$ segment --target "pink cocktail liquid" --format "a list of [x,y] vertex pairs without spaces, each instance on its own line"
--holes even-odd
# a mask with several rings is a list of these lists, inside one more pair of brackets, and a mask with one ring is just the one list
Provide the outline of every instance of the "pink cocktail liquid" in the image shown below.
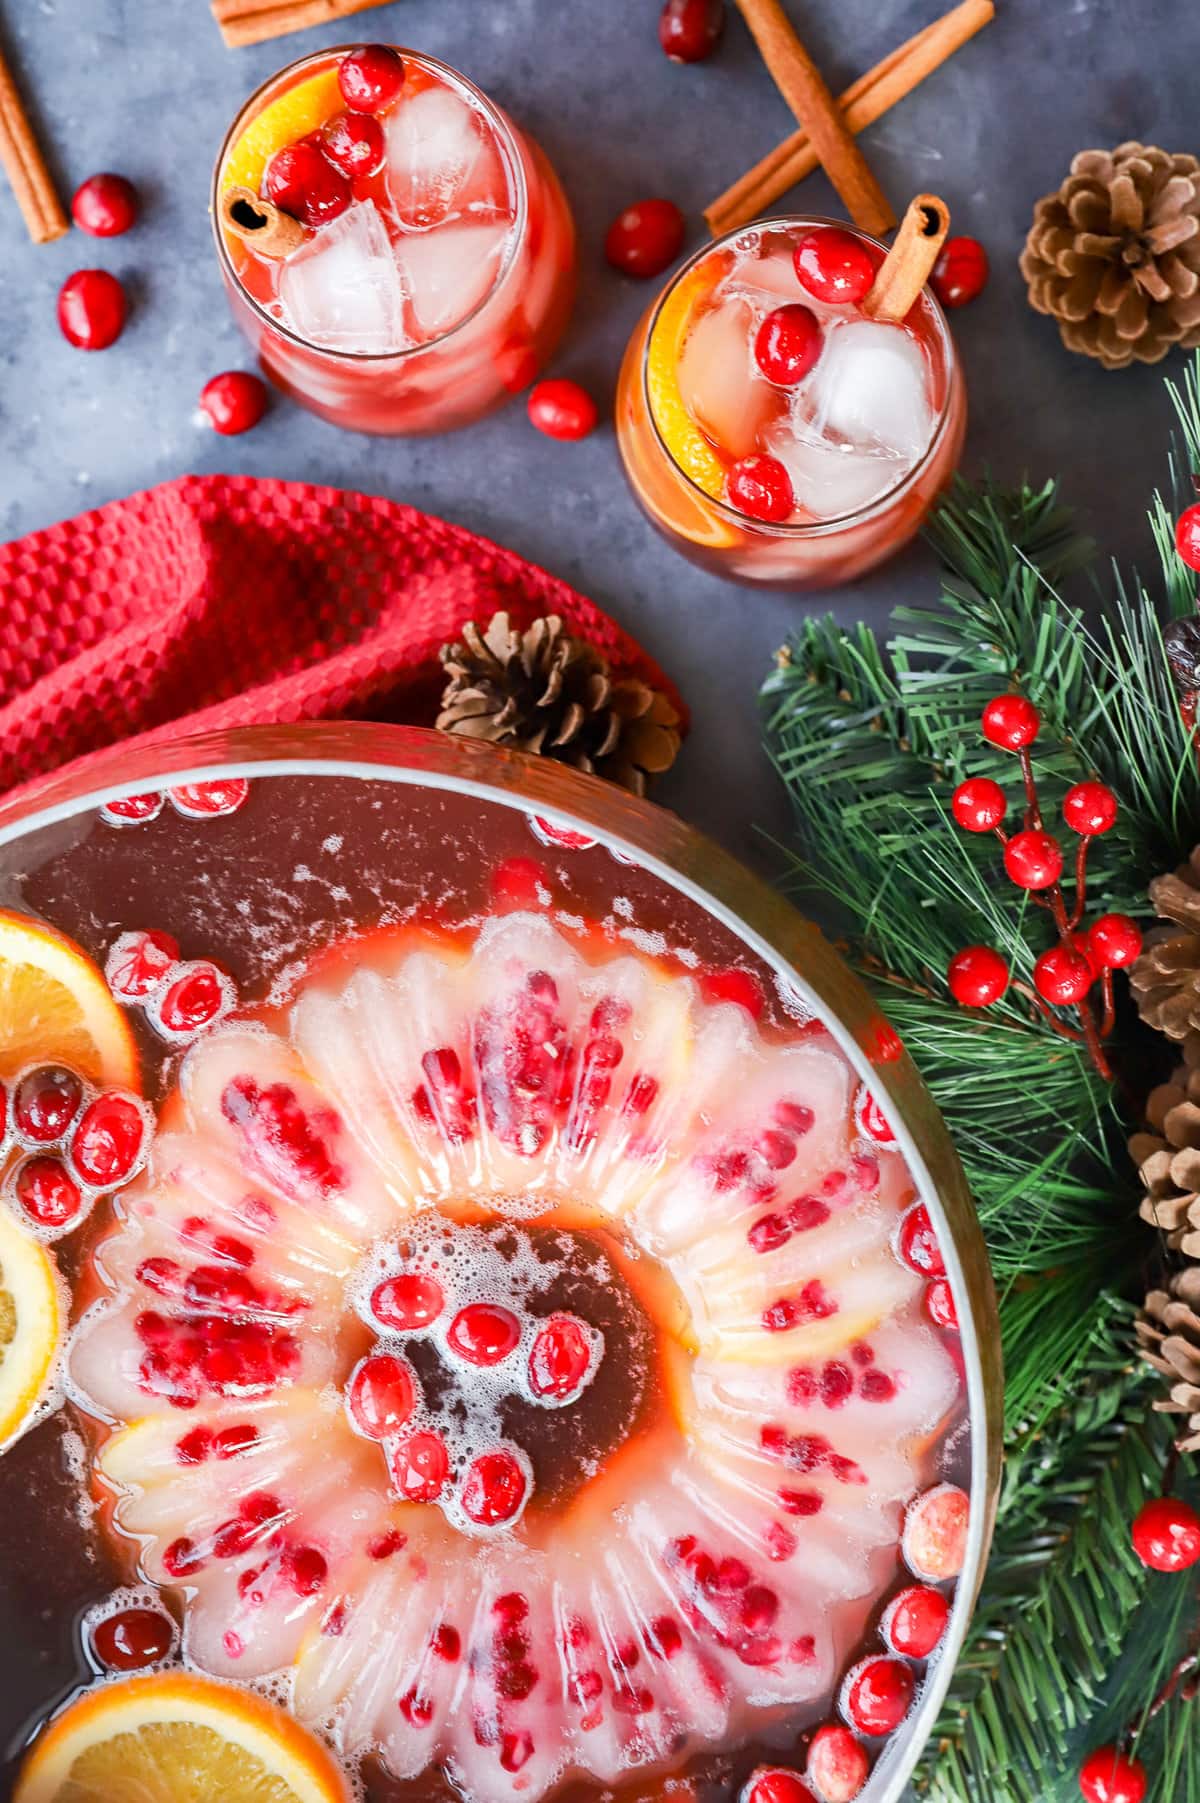
[[[270,377],[302,404],[347,429],[382,434],[435,433],[476,420],[528,385],[551,354],[569,318],[575,283],[574,227],[559,182],[540,148],[464,78],[436,60],[403,50],[404,87],[379,117],[385,146],[382,168],[350,178],[351,205],[309,231],[305,243],[285,259],[265,258],[216,223],[218,251],[231,307]],[[296,62],[260,89],[233,123],[218,161],[214,183],[214,219],[222,192],[233,182],[269,194],[269,177],[253,147],[256,131],[273,152],[320,131],[345,110],[335,79],[344,49]]]
[[699,252],[677,275],[637,328],[626,352],[617,393],[617,430],[627,477],[652,522],[687,556],[722,575],[784,588],[827,587],[850,579],[891,555],[916,532],[956,466],[965,430],[965,396],[960,367],[943,316],[927,290],[900,324],[873,319],[862,305],[884,249],[861,234],[821,221],[779,220],[756,225]]

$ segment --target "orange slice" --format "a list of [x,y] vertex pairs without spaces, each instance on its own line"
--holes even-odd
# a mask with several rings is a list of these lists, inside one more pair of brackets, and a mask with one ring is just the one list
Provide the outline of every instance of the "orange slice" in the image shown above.
[[706,260],[684,277],[665,301],[656,320],[649,343],[647,366],[647,384],[651,410],[662,438],[676,464],[697,486],[716,499],[723,495],[724,466],[687,411],[678,383],[678,366],[696,308],[711,292],[722,271],[719,258],[715,273],[711,262]]
[[61,1062],[93,1082],[136,1090],[139,1085],[138,1058],[129,1025],[100,971],[83,950],[58,932],[26,916],[0,911],[0,1078],[9,1079],[31,1062]]
[[13,1793],[13,1803],[215,1803],[216,1799],[236,1799],[238,1803],[349,1803],[350,1791],[344,1776],[324,1747],[286,1713],[256,1695],[183,1672],[165,1672],[100,1686],[83,1697],[52,1721],[32,1746]]
[[267,164],[277,151],[316,130],[343,107],[336,65],[297,84],[280,95],[260,112],[237,140],[226,159],[221,178],[222,191],[234,185],[244,186],[258,194]]
[[50,1381],[63,1330],[62,1294],[52,1256],[42,1244],[25,1234],[7,1210],[0,1208],[0,1451],[5,1450],[29,1422]]

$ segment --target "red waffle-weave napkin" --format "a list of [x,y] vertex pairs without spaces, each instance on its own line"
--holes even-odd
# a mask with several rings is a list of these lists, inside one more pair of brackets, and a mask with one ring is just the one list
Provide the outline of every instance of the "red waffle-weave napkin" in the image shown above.
[[437,651],[472,618],[482,625],[500,608],[522,627],[539,615],[558,613],[573,632],[597,646],[617,673],[638,675],[679,701],[673,686],[641,648],[592,602],[536,566],[463,529],[391,501],[309,484],[216,475],[182,478],[0,546],[0,791],[122,740],[256,723],[289,723],[322,718],[369,718],[432,726],[441,688]]

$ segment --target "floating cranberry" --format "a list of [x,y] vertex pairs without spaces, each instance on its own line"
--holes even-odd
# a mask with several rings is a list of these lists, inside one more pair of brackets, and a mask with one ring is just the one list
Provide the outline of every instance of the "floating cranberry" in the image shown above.
[[1120,968],[1135,962],[1142,948],[1142,933],[1134,921],[1124,914],[1112,913],[1098,917],[1088,930],[1087,941],[1091,955],[1101,967]]
[[949,1601],[943,1593],[926,1586],[910,1586],[897,1594],[888,1605],[881,1622],[881,1633],[893,1651],[903,1656],[919,1660],[927,1658],[941,1641],[949,1618]]
[[488,1527],[501,1526],[515,1519],[523,1507],[529,1491],[529,1480],[525,1467],[513,1451],[497,1447],[476,1457],[468,1467],[462,1485],[460,1500],[464,1514],[477,1525]]
[[1066,824],[1075,832],[1084,836],[1100,835],[1109,831],[1115,823],[1118,813],[1118,803],[1111,789],[1101,782],[1090,780],[1073,785],[1063,798],[1063,813]]
[[754,355],[758,368],[767,380],[779,387],[793,387],[816,365],[823,346],[823,333],[818,319],[809,307],[796,303],[781,306],[766,315],[758,329],[754,342]]
[[953,1294],[948,1278],[935,1278],[927,1285],[924,1300],[925,1312],[932,1323],[939,1328],[957,1331],[959,1324]]
[[381,172],[386,160],[386,139],[383,127],[377,118],[366,112],[344,111],[331,119],[320,129],[325,156],[349,178],[369,178]]
[[232,369],[212,377],[200,392],[199,405],[214,430],[225,436],[239,435],[253,428],[263,418],[267,405],[267,389],[262,380],[251,372]]
[[917,1203],[904,1214],[898,1228],[896,1245],[899,1258],[912,1270],[923,1276],[932,1277],[945,1275],[945,1267],[935,1231],[925,1203]]
[[989,261],[983,245],[973,237],[962,235],[946,239],[930,275],[930,285],[943,308],[952,309],[966,305],[982,292],[989,278]]
[[193,961],[180,965],[156,1003],[156,1023],[171,1038],[188,1038],[215,1022],[231,1008],[234,999],[231,981],[214,965],[206,961]]
[[431,1276],[416,1272],[399,1274],[381,1282],[372,1293],[370,1306],[375,1319],[384,1327],[405,1332],[420,1332],[432,1325],[439,1317],[445,1305],[444,1293],[439,1282]]
[[739,1803],[816,1803],[813,1793],[797,1774],[782,1767],[759,1767],[751,1775],[740,1795]]
[[1184,511],[1176,522],[1175,543],[1177,553],[1187,567],[1200,572],[1200,503],[1195,503]]
[[15,1130],[27,1141],[37,1145],[50,1145],[62,1139],[75,1119],[83,1103],[83,1085],[76,1074],[64,1066],[46,1065],[29,1072],[21,1078],[13,1097],[12,1111]]
[[1185,1570],[1200,1562],[1200,1513],[1179,1499],[1163,1496],[1147,1502],[1135,1517],[1132,1527],[1132,1542],[1135,1553],[1143,1564],[1153,1570],[1172,1573]]
[[652,278],[663,272],[677,257],[682,247],[686,228],[685,216],[674,203],[664,198],[652,198],[631,205],[618,214],[608,229],[604,246],[607,262],[624,274],[643,279]]
[[250,793],[249,779],[242,777],[226,777],[171,788],[168,793],[173,806],[178,813],[189,818],[211,818],[232,815],[244,805]]
[[1006,960],[992,948],[984,946],[968,946],[956,953],[947,967],[947,984],[953,998],[962,1006],[979,1008],[992,1005],[1004,995],[1008,986],[1009,972]]
[[57,1158],[44,1155],[29,1159],[19,1166],[13,1181],[16,1201],[29,1220],[37,1226],[48,1230],[59,1231],[74,1224],[83,1212],[83,1199],[80,1189]]
[[852,1803],[865,1785],[870,1769],[866,1752],[850,1730],[838,1724],[825,1724],[816,1731],[809,1749],[806,1772],[825,1803]]
[[1093,983],[1094,972],[1089,959],[1080,953],[1057,944],[1040,955],[1034,964],[1033,979],[1035,988],[1046,1001],[1057,1006],[1067,1006],[1081,1001]]
[[130,1608],[102,1619],[92,1625],[89,1634],[92,1652],[100,1665],[111,1671],[132,1672],[160,1663],[171,1651],[174,1640],[173,1624],[168,1617],[156,1610],[141,1608]]
[[108,1189],[127,1182],[137,1167],[145,1150],[148,1134],[147,1120],[141,1105],[132,1098],[115,1091],[102,1093],[86,1110],[74,1133],[71,1145],[71,1160],[75,1170],[84,1182],[97,1189]]
[[71,203],[72,216],[76,225],[90,235],[103,238],[121,235],[132,227],[138,216],[138,196],[133,184],[118,174],[104,172],[90,177],[76,190]]
[[434,1502],[440,1496],[449,1475],[449,1455],[442,1437],[431,1430],[422,1430],[412,1434],[391,1451],[389,1463],[393,1483],[400,1497],[413,1502]]
[[890,1734],[900,1725],[908,1711],[914,1693],[914,1679],[910,1668],[897,1658],[878,1656],[861,1661],[848,1674],[841,1692],[841,1707],[851,1725],[863,1734],[875,1737]]
[[865,298],[875,279],[876,263],[867,246],[850,232],[837,227],[820,227],[800,238],[793,251],[793,263],[798,282],[814,297],[828,304],[857,304]]
[[1013,752],[1025,748],[1035,740],[1040,727],[1040,713],[1026,697],[1015,694],[1004,694],[989,700],[982,712],[981,723],[983,735],[990,743]]
[[267,165],[263,184],[266,196],[272,203],[310,228],[316,229],[339,217],[351,204],[353,197],[352,185],[346,176],[329,161],[317,136],[312,135],[275,152]]
[[121,283],[110,272],[99,269],[85,269],[73,273],[62,286],[58,300],[58,320],[62,333],[71,345],[86,351],[97,351],[109,347],[120,335],[126,320],[126,298]]
[[120,826],[139,824],[155,819],[161,812],[166,798],[159,792],[145,792],[138,794],[111,799],[102,806],[101,815],[109,824]]
[[1079,1772],[1079,1788],[1086,1803],[1143,1803],[1148,1787],[1148,1778],[1145,1766],[1134,1757],[1123,1754],[1116,1746],[1108,1745],[1093,1751],[1084,1761]]
[[1034,829],[1026,829],[1015,834],[1005,843],[1003,856],[1006,871],[1010,879],[1016,886],[1034,891],[1051,887],[1059,881],[1063,867],[1063,854],[1056,840],[1045,832]]
[[575,1399],[594,1371],[594,1337],[586,1325],[571,1314],[552,1315],[539,1330],[530,1349],[528,1372],[530,1388],[536,1398],[560,1403]]
[[725,16],[725,0],[665,0],[659,22],[659,40],[663,50],[670,60],[680,63],[693,63],[706,59],[714,50],[722,34]]
[[368,1439],[381,1440],[393,1435],[409,1421],[416,1405],[417,1391],[415,1376],[406,1361],[394,1355],[378,1354],[364,1359],[353,1373],[347,1392],[347,1401],[351,1420],[359,1432]]
[[958,785],[951,798],[951,808],[953,816],[958,825],[968,831],[979,833],[991,831],[1000,825],[1007,811],[1007,802],[1004,792],[998,783],[988,778],[971,778]]
[[110,990],[118,1000],[132,1002],[142,1001],[157,989],[178,959],[179,947],[173,936],[158,930],[124,932],[113,944],[106,961],[105,974]]
[[596,403],[580,384],[565,378],[540,380],[530,391],[527,403],[528,418],[533,426],[548,437],[564,442],[582,440],[594,430],[598,419]]
[[906,1516],[902,1544],[905,1557],[915,1574],[931,1582],[940,1582],[956,1576],[961,1572],[965,1558],[969,1520],[969,1499],[959,1487],[943,1484],[931,1489],[911,1503]]
[[405,65],[399,54],[389,46],[377,42],[354,48],[340,61],[338,73],[339,88],[346,105],[356,112],[371,114],[381,114],[399,99],[405,80]]
[[726,487],[727,499],[732,506],[747,517],[769,523],[780,523],[789,519],[795,505],[791,479],[781,460],[767,454],[755,453],[739,459],[729,471]]
[[471,1364],[481,1367],[491,1367],[501,1362],[515,1350],[521,1338],[521,1327],[517,1316],[504,1307],[489,1303],[469,1304],[456,1314],[447,1333],[447,1344],[452,1351]]

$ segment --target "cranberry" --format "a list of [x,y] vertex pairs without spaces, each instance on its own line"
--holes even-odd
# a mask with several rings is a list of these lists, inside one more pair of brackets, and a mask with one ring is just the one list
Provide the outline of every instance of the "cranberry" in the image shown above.
[[275,152],[266,168],[264,183],[266,198],[310,228],[316,229],[339,217],[351,204],[353,192],[349,179],[327,159],[318,136],[312,135]]
[[1097,781],[1084,781],[1071,787],[1063,798],[1063,813],[1066,824],[1074,831],[1083,836],[1101,835],[1109,831],[1115,823],[1118,812],[1117,798],[1106,785]]
[[159,1026],[170,1037],[187,1038],[213,1023],[229,1010],[233,999],[232,988],[228,978],[208,961],[193,961],[180,965],[157,1002],[156,1013]]
[[1033,976],[1034,985],[1040,995],[1053,1005],[1065,1006],[1080,1002],[1091,987],[1095,974],[1087,956],[1057,944],[1039,956],[1034,965]]
[[1063,858],[1060,846],[1049,834],[1039,830],[1027,829],[1013,835],[1006,843],[1003,856],[1006,871],[1011,881],[1019,887],[1034,891],[1048,888],[1057,883],[1062,874]]
[[529,1489],[529,1480],[525,1469],[515,1453],[505,1448],[498,1448],[479,1455],[469,1464],[463,1483],[460,1498],[462,1509],[468,1519],[480,1526],[499,1526],[514,1520],[524,1505]]
[[174,1639],[173,1622],[159,1611],[145,1608],[131,1608],[97,1621],[90,1630],[91,1647],[97,1661],[109,1671],[132,1672],[155,1664],[166,1658],[172,1648]]
[[930,276],[930,285],[943,308],[951,309],[966,305],[983,291],[989,276],[989,261],[983,245],[973,237],[962,235],[948,238],[941,249]]
[[61,287],[58,300],[58,321],[63,334],[71,345],[86,351],[99,351],[113,344],[120,335],[126,321],[126,298],[121,283],[110,272],[99,269],[83,269],[72,274]]
[[1175,544],[1178,555],[1189,568],[1200,572],[1200,503],[1195,503],[1180,515],[1175,527]]
[[41,1145],[52,1144],[64,1137],[83,1104],[83,1085],[75,1073],[62,1066],[47,1065],[27,1073],[18,1085],[13,1098],[13,1123],[19,1134],[28,1141]]
[[245,804],[250,792],[250,782],[246,778],[228,777],[174,787],[168,791],[172,805],[179,814],[189,818],[207,818],[227,816],[236,812]]
[[944,1329],[957,1330],[959,1324],[951,1286],[947,1278],[937,1278],[928,1284],[925,1292],[924,1305],[927,1316],[934,1325]]
[[132,1098],[117,1092],[105,1092],[90,1104],[75,1130],[71,1145],[71,1159],[75,1170],[86,1183],[97,1189],[106,1189],[125,1183],[133,1174],[143,1154],[147,1139],[147,1123],[142,1107]]
[[806,305],[797,303],[780,306],[766,315],[758,329],[754,342],[754,357],[760,371],[773,384],[783,387],[796,386],[815,365],[823,348],[823,333],[817,317]]
[[370,1307],[377,1321],[386,1328],[409,1332],[419,1332],[434,1324],[445,1306],[444,1291],[435,1278],[419,1273],[401,1273],[382,1282],[373,1290]]
[[901,1220],[897,1235],[897,1249],[900,1259],[912,1270],[926,1277],[945,1275],[945,1266],[935,1232],[926,1205],[918,1203],[906,1211]]
[[793,264],[798,281],[809,294],[828,304],[858,304],[865,298],[875,280],[876,262],[866,244],[849,231],[834,227],[821,227],[811,231],[799,240],[793,251]]
[[1079,1774],[1079,1788],[1086,1803],[1143,1803],[1148,1787],[1146,1767],[1134,1757],[1125,1755],[1113,1744],[1095,1750],[1083,1761]]
[[951,799],[951,811],[958,825],[968,831],[979,833],[991,831],[1000,825],[1007,811],[1007,800],[999,784],[989,778],[973,778],[965,781],[956,788]]
[[80,1190],[58,1159],[50,1156],[39,1156],[25,1161],[17,1170],[14,1181],[14,1191],[18,1205],[29,1219],[38,1226],[53,1230],[60,1230],[72,1224],[82,1212],[83,1202]]
[[224,436],[238,435],[253,428],[263,417],[267,404],[267,390],[262,380],[251,372],[232,370],[217,374],[207,382],[201,392],[199,405],[215,431]]
[[964,1564],[969,1520],[969,1499],[960,1488],[943,1483],[924,1493],[909,1506],[903,1532],[903,1549],[907,1562],[917,1575],[930,1581],[940,1582],[958,1575]]
[[392,1451],[389,1462],[393,1484],[401,1497],[412,1502],[434,1502],[440,1496],[449,1474],[449,1456],[444,1442],[438,1434],[430,1430],[421,1430],[411,1435]]
[[622,273],[639,278],[652,278],[663,272],[677,257],[682,247],[686,228],[685,216],[674,203],[665,198],[652,198],[631,205],[618,214],[608,229],[604,246],[607,262]]
[[535,1397],[560,1402],[574,1399],[586,1383],[593,1367],[593,1340],[586,1325],[570,1314],[555,1314],[539,1329],[530,1351],[528,1372],[530,1387]]
[[869,1760],[861,1744],[848,1729],[836,1724],[825,1724],[816,1731],[809,1749],[806,1771],[825,1803],[853,1803],[865,1784],[869,1773]]
[[729,471],[726,488],[728,502],[741,513],[753,519],[771,523],[787,521],[793,511],[795,503],[790,476],[784,465],[775,457],[764,454],[752,454],[737,461]]
[[816,1803],[812,1790],[793,1772],[780,1767],[759,1767],[751,1776],[739,1799],[739,1803]]
[[488,1303],[476,1303],[463,1308],[454,1316],[447,1333],[447,1344],[452,1351],[471,1364],[481,1367],[489,1367],[500,1363],[514,1351],[520,1341],[521,1329],[517,1316],[504,1307]]
[[92,176],[76,190],[71,203],[72,216],[77,226],[90,235],[103,238],[121,235],[132,227],[138,216],[138,195],[132,184],[120,175],[106,172]]
[[386,139],[383,127],[378,119],[365,112],[345,111],[328,120],[321,130],[322,143],[325,156],[349,178],[369,178],[381,172],[386,160]]
[[1087,943],[1091,955],[1100,966],[1108,968],[1120,968],[1130,964],[1139,956],[1142,946],[1142,934],[1135,922],[1127,915],[1112,913],[1098,917],[1088,930]]
[[879,1656],[860,1661],[847,1676],[841,1695],[841,1707],[851,1725],[864,1735],[877,1736],[890,1734],[900,1725],[911,1703],[914,1690],[914,1679],[910,1668],[898,1659]]
[[1016,694],[1005,694],[992,698],[984,707],[981,719],[983,735],[990,743],[1013,752],[1025,748],[1036,739],[1040,726],[1040,713],[1026,697]]
[[362,1361],[353,1374],[347,1391],[349,1414],[357,1430],[368,1439],[381,1440],[397,1432],[410,1419],[416,1405],[417,1385],[411,1367],[398,1356],[378,1353]]
[[991,1005],[1003,996],[1008,986],[1009,975],[1007,961],[992,948],[981,946],[968,946],[954,955],[947,969],[947,984],[954,999],[962,1006],[983,1007]]
[[942,1639],[949,1617],[949,1601],[943,1593],[925,1586],[909,1586],[892,1599],[885,1612],[881,1624],[882,1636],[893,1651],[903,1656],[919,1660],[927,1658]]
[[598,418],[596,403],[582,386],[566,377],[541,380],[530,391],[527,404],[528,417],[533,426],[547,436],[560,441],[578,441],[589,435],[595,428]]
[[659,23],[659,40],[663,50],[670,60],[681,63],[693,63],[706,59],[715,48],[722,34],[725,16],[725,0],[665,0]]
[[1135,1553],[1145,1566],[1160,1572],[1180,1572],[1200,1562],[1200,1513],[1179,1499],[1163,1496],[1147,1502],[1135,1518],[1132,1528],[1132,1542]]
[[102,815],[111,824],[123,826],[153,820],[163,810],[164,796],[158,792],[145,792],[113,799],[103,804]]
[[373,43],[355,48],[341,60],[338,73],[339,86],[346,105],[357,113],[378,114],[389,108],[399,97],[405,81],[405,65],[399,54],[387,45]]
[[179,945],[169,934],[156,930],[126,932],[121,935],[110,950],[106,964],[106,977],[110,990],[120,1001],[140,1001],[152,993],[164,979],[179,956]]

